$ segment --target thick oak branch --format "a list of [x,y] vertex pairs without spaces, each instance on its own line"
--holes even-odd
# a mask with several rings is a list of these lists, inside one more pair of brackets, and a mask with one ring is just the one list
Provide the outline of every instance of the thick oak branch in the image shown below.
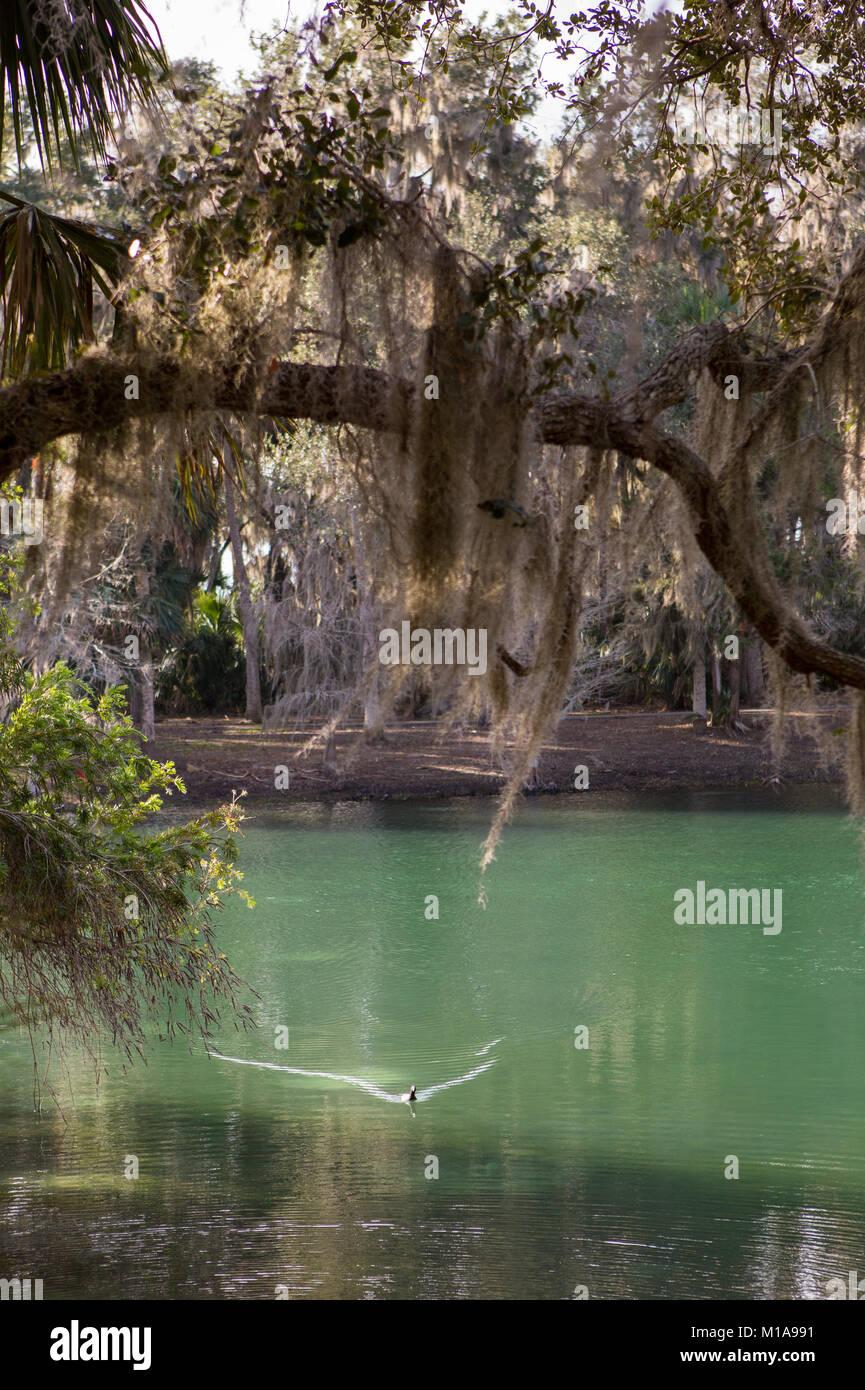
[[[168,357],[145,363],[94,354],[65,371],[16,383],[0,390],[0,480],[59,436],[118,427],[131,417],[178,415],[188,410],[217,409],[381,430],[398,427],[412,398],[412,385],[366,367],[283,363],[270,373],[263,387],[193,370]],[[675,482],[687,504],[699,546],[760,634],[793,670],[823,674],[854,687],[865,689],[865,660],[839,652],[814,637],[783,600],[766,559],[732,521],[723,504],[718,484],[705,462],[681,440],[653,426],[651,417],[684,398],[699,371],[747,370],[734,336],[718,324],[692,331],[658,370],[610,403],[563,391],[549,393],[534,406],[538,436],[548,444],[612,448],[655,465]],[[761,386],[770,389],[786,381],[794,354],[763,364]],[[127,399],[126,383],[132,374],[138,378],[138,398]]]

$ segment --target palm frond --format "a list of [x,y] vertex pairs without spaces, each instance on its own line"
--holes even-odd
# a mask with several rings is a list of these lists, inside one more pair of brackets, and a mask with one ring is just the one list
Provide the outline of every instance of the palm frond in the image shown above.
[[7,127],[12,128],[19,167],[25,156],[26,117],[29,113],[42,166],[62,161],[62,140],[65,133],[75,161],[77,139],[82,136],[97,158],[104,158],[118,117],[134,102],[153,103],[155,78],[168,70],[157,25],[141,0],[2,0],[0,7],[0,147]]
[[[252,440],[243,434],[243,425],[238,428],[231,425],[228,416],[219,411],[210,415],[187,419],[177,457],[177,468],[182,499],[192,520],[197,521],[201,494],[213,501],[217,496],[222,476],[244,494],[246,490],[247,457],[254,447]],[[292,421],[265,417],[259,422],[261,430],[275,439],[285,438],[294,433],[296,427]]]
[[2,331],[0,335],[0,377],[16,376],[26,371],[63,368],[73,347],[95,338],[93,319],[94,286],[111,300],[129,260],[126,240],[116,233],[72,219],[55,216],[0,189],[0,199],[12,205],[0,218],[0,305],[2,309]]

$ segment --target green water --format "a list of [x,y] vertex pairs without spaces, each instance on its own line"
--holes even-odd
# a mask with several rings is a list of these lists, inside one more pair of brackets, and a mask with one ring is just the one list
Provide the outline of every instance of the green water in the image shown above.
[[[112,1063],[96,1093],[86,1064],[69,1067],[74,1101],[34,1116],[27,1046],[13,1033],[0,1034],[0,1276],[43,1278],[45,1298],[277,1298],[469,1298],[571,1299],[581,1285],[593,1299],[823,1298],[827,1280],[865,1269],[865,1129],[862,1070],[865,1053],[865,911],[857,835],[833,802],[803,793],[794,796],[705,794],[678,797],[534,800],[522,809],[489,874],[487,911],[476,906],[476,862],[491,803],[339,805],[256,815],[243,846],[243,866],[257,909],[233,908],[220,918],[220,946],[261,996],[257,1035],[222,1031],[216,1046],[230,1057],[352,1077],[370,1086],[207,1058],[201,1045],[154,1046],[148,1065],[125,1075]],[[676,926],[672,894],[700,879],[712,887],[781,888],[784,929],[770,937],[758,926]],[[414,1083],[422,1099],[413,1108],[389,1099]],[[439,896],[439,920],[425,919],[425,898]],[[128,1154],[138,1157],[138,1179],[123,1176]],[[289,1049],[275,1047],[279,1026],[289,1028]],[[731,1155],[738,1159],[739,1179],[724,1178]],[[588,1028],[588,1048],[574,1047],[578,1027]]]

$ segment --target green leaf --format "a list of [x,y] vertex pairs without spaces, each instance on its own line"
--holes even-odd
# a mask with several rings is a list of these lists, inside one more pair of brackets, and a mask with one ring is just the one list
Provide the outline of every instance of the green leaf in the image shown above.
[[346,63],[353,63],[357,57],[357,50],[349,49],[342,52],[337,58],[333,65],[324,72],[324,81],[331,82],[338,72],[340,67]]

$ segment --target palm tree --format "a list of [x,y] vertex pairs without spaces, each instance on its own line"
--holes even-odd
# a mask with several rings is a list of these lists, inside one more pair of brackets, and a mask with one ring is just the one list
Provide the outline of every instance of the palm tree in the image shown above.
[[[156,107],[158,80],[168,72],[158,28],[141,0],[62,0],[48,7],[43,0],[4,0],[0,10],[0,150],[11,131],[19,173],[33,144],[47,174],[70,162],[78,170],[85,150],[102,165],[110,152],[118,121],[133,104]],[[0,186],[0,198],[9,208],[0,218],[0,295],[3,312],[0,377],[17,376],[31,369],[64,367],[72,347],[93,338],[93,295],[97,287],[110,302],[129,260],[129,239],[118,232],[54,214]]]
[[104,159],[112,143],[117,120],[135,102],[154,104],[156,76],[167,67],[156,23],[141,0],[64,0],[51,8],[39,0],[5,0],[0,15],[0,142],[11,123],[19,165],[24,159],[25,112],[29,112],[40,158],[49,167],[62,156],[61,131],[65,132],[76,160],[76,140],[82,137],[98,160]]

